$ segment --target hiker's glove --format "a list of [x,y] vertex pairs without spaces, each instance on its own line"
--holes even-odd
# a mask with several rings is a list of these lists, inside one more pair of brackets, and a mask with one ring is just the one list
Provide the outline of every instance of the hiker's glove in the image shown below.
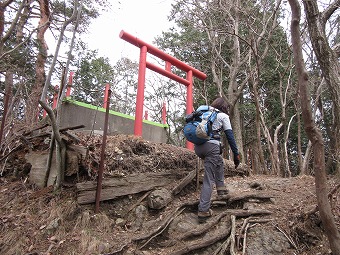
[[240,158],[239,154],[235,155],[234,156],[234,160],[235,170],[237,168],[240,163]]

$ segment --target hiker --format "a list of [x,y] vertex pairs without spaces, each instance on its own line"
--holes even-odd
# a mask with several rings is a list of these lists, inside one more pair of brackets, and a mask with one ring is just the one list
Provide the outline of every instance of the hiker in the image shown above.
[[228,104],[222,97],[219,97],[214,100],[210,106],[211,107],[218,111],[217,117],[212,124],[212,136],[209,141],[199,145],[194,145],[195,152],[197,156],[204,160],[204,173],[203,184],[201,190],[200,199],[198,207],[198,218],[200,222],[203,222],[212,215],[212,211],[210,208],[213,185],[215,184],[218,196],[226,195],[228,191],[225,186],[224,181],[224,165],[222,155],[222,149],[220,139],[220,133],[224,132],[227,138],[230,147],[233,153],[233,158],[236,169],[239,164],[240,160],[238,149],[234,137],[229,117]]

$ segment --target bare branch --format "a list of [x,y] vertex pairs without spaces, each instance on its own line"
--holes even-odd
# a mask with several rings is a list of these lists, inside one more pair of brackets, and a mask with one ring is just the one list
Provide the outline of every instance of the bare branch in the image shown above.
[[32,30],[25,40],[23,41],[22,41],[13,48],[10,50],[4,53],[0,56],[0,60],[1,59],[10,54],[19,48],[29,40],[34,32],[37,31],[38,28],[37,28],[33,30]]
[[324,10],[321,14],[321,18],[323,25],[322,23],[323,27],[327,21],[328,21],[331,16],[336,10],[340,8],[340,0],[335,0],[334,2],[329,5],[327,9]]
[[[4,43],[10,36],[14,30],[17,22],[21,14],[22,9],[24,8],[25,4],[25,2],[27,1],[23,0],[21,4],[22,5],[20,5],[15,17],[11,23],[11,25],[8,30],[6,34],[5,34],[1,40],[1,43]],[[10,0],[7,2],[11,2]],[[5,5],[6,7],[6,4]]]

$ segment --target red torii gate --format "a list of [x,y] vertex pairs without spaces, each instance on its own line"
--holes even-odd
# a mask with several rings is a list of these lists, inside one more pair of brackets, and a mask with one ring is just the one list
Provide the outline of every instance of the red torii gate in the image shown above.
[[[135,136],[142,136],[143,107],[144,103],[145,74],[147,68],[182,84],[187,87],[186,108],[186,113],[189,114],[193,111],[193,76],[194,76],[202,80],[206,80],[206,74],[190,66],[166,53],[151,45],[144,42],[136,37],[129,34],[122,30],[119,35],[119,37],[128,42],[140,48],[139,70],[138,79],[137,95],[136,104],[136,110],[134,132]],[[146,61],[147,52],[165,61],[165,69],[163,69],[158,66]],[[171,72],[171,65],[175,66],[186,73],[186,79],[183,78]],[[187,141],[185,146],[189,149],[193,149],[193,144]]]

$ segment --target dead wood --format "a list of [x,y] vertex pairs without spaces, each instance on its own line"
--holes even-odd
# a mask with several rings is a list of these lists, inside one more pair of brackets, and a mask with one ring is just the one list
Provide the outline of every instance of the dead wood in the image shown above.
[[85,160],[87,158],[88,154],[88,148],[80,145],[70,144],[71,145],[67,145],[67,147],[68,149],[76,152],[80,155],[81,155],[81,159]]
[[49,126],[49,124],[45,124],[39,127],[37,127],[31,130],[27,131],[21,135],[26,136],[27,136],[31,134],[33,132],[39,130],[44,129],[44,128]]
[[23,144],[27,146],[30,150],[32,150],[34,146],[33,145],[25,136],[20,135],[19,138],[22,142]]
[[5,155],[4,156],[0,158],[0,162],[2,162],[5,158],[6,160],[8,156],[17,151],[23,147],[22,144],[20,144],[18,145],[10,151]]
[[287,239],[290,243],[295,249],[298,249],[297,246],[291,237],[284,231],[276,225],[275,224],[275,228],[281,232]]
[[73,130],[83,128],[86,126],[84,125],[76,125],[78,126],[74,126],[62,128],[58,131],[63,132],[69,130]]
[[44,137],[48,137],[51,136],[52,132],[48,131],[49,132],[46,132],[32,136],[26,138],[29,140],[32,140],[38,138]]
[[172,190],[172,194],[175,195],[176,195],[187,185],[195,178],[196,174],[196,170],[192,170],[187,176],[183,178],[177,186]]
[[68,131],[64,131],[63,134],[69,138],[74,142],[77,143],[81,143],[82,141],[79,137],[73,134]]
[[[118,197],[123,196],[129,195],[151,190],[157,187],[165,186],[173,182],[176,177],[171,173],[141,173],[139,174],[131,175],[126,177],[118,178],[110,178],[104,179],[102,185],[102,189],[100,201],[110,200]],[[78,192],[77,200],[79,204],[86,204],[95,202],[95,196],[96,192],[97,182],[91,181],[80,183],[76,185]]]
[[[49,136],[53,133],[49,130],[39,134],[32,136],[27,137],[27,138],[25,139],[30,140],[41,137]],[[73,130],[86,127],[83,125],[79,125],[75,126],[67,127],[60,129],[59,128],[59,132],[64,134],[69,130]],[[45,128],[45,127],[49,126],[48,124],[38,128],[37,128],[32,131],[24,133],[27,134],[24,136],[26,136],[32,133],[33,131]]]
[[128,210],[126,211],[125,216],[127,215],[136,207],[152,192],[152,190],[151,190],[147,192],[142,196],[142,197],[138,199],[138,201],[131,206],[130,206]]

